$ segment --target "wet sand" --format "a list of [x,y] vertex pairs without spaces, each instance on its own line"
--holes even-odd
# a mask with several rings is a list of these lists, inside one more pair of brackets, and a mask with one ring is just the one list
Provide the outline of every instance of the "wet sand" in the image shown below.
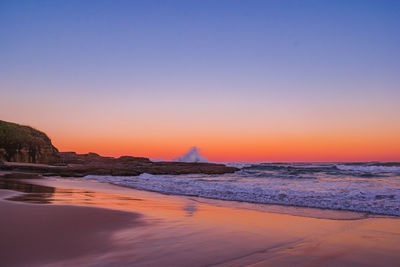
[[[30,266],[50,264],[68,264],[72,258],[75,263],[90,261],[92,257],[110,250],[113,246],[112,235],[118,230],[126,228],[133,228],[140,225],[139,215],[132,213],[96,208],[55,205],[38,205],[0,200],[0,210],[2,214],[0,222],[0,266]],[[0,198],[10,197],[16,193],[5,190],[0,190]]]
[[4,179],[0,181],[1,194],[0,209],[3,215],[0,221],[0,266],[46,265],[73,266],[211,266],[338,266],[398,266],[400,262],[400,219],[391,217],[373,217],[366,214],[312,209],[283,207],[203,199],[194,197],[172,196],[120,187],[96,182],[73,179],[46,178],[30,180]]

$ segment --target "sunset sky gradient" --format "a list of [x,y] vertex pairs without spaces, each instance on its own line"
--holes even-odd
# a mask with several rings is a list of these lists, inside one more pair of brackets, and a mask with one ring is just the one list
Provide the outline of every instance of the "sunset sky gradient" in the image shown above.
[[94,152],[110,156],[130,155],[169,159],[179,156],[193,146],[200,147],[203,156],[212,161],[400,161],[400,1],[0,1],[0,119],[32,126],[46,132],[61,151]]

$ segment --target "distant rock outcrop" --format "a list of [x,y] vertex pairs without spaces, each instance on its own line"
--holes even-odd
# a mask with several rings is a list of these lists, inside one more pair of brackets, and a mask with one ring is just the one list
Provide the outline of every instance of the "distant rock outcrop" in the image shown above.
[[142,157],[122,156],[118,158],[101,156],[97,154],[92,152],[85,154],[78,154],[74,152],[59,152],[60,164],[77,164],[92,165],[117,164],[121,164],[126,163],[124,164],[147,163],[151,163],[151,161],[147,158]]
[[0,119],[0,161],[10,161],[30,163],[43,163],[47,164],[56,163],[58,160],[58,150],[52,145],[51,141],[46,134],[31,127],[27,126],[23,126],[13,123],[2,121]]

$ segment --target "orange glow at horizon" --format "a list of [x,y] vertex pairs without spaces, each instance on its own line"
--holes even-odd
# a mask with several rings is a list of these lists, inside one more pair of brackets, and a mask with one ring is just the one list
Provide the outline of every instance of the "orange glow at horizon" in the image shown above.
[[360,136],[356,134],[349,135],[330,134],[281,135],[266,136],[258,135],[236,136],[224,136],[220,135],[208,136],[166,136],[162,138],[155,136],[142,137],[117,136],[77,137],[73,138],[66,136],[53,138],[54,145],[61,151],[75,151],[79,153],[95,152],[101,155],[118,157],[123,155],[140,156],[156,159],[170,160],[183,154],[192,146],[197,146],[200,150],[202,155],[210,161],[220,162],[237,161],[295,161],[299,162],[314,161],[400,161],[400,142],[396,135],[389,136],[369,135]]

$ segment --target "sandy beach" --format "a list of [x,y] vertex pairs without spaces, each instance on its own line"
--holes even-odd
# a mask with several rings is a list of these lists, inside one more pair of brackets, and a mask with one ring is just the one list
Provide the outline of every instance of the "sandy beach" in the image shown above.
[[[91,257],[107,251],[112,247],[112,233],[123,227],[134,227],[139,223],[135,222],[139,216],[136,214],[96,208],[90,208],[56,205],[36,205],[13,202],[2,200],[0,204],[0,209],[3,214],[0,233],[1,266],[42,266],[48,264],[69,264],[71,258],[75,263],[91,261]],[[0,197],[9,197],[14,194],[9,191],[0,190]]]
[[367,266],[398,265],[400,261],[398,246],[400,242],[400,220],[395,217],[379,217],[358,213],[263,205],[167,195],[121,187],[99,182],[56,178],[39,179],[1,179],[0,209],[4,215],[0,221],[0,248],[1,266],[120,266],[124,265],[149,266],[287,266],[295,265],[306,266],[347,266],[362,265]]

